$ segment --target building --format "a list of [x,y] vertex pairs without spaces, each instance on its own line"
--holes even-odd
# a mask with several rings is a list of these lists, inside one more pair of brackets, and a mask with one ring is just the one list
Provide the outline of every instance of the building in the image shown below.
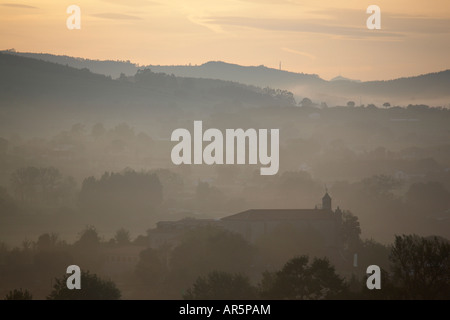
[[293,227],[300,232],[312,229],[320,234],[323,239],[326,246],[331,247],[339,246],[340,242],[340,229],[342,221],[342,213],[340,209],[332,210],[332,200],[327,192],[322,199],[322,207],[311,209],[255,209],[249,210],[225,217],[221,219],[222,226],[231,231],[239,233],[247,240],[251,243],[255,243],[259,239],[265,235],[270,233],[278,226],[284,224]]
[[172,247],[177,245],[185,233],[198,227],[207,226],[216,226],[221,227],[227,230],[241,234],[249,243],[254,243],[263,236],[270,233],[277,227],[283,224],[287,224],[295,228],[298,232],[302,232],[308,229],[312,229],[319,233],[323,239],[326,246],[330,249],[341,248],[341,240],[340,233],[342,221],[342,213],[338,206],[333,212],[332,205],[332,200],[327,191],[322,200],[322,204],[320,208],[308,209],[253,209],[245,211],[216,220],[210,219],[184,219],[177,221],[163,221],[158,223],[156,228],[148,231],[149,240],[149,244],[151,248]]
[[156,249],[165,247],[166,248],[172,248],[180,243],[184,234],[189,231],[199,227],[214,226],[220,225],[219,220],[209,219],[202,219],[187,218],[176,221],[161,221],[156,224],[156,228],[148,231],[149,245],[152,248]]
[[102,254],[104,258],[103,265],[103,273],[110,276],[134,271],[140,257],[140,252],[147,248],[144,246],[138,246],[129,244],[131,245],[113,246],[104,248]]

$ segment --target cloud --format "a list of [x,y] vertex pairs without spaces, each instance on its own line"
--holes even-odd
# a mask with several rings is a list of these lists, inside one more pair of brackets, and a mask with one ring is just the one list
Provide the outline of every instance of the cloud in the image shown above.
[[368,40],[399,41],[407,37],[413,37],[417,35],[447,34],[450,33],[450,19],[437,17],[423,16],[405,15],[401,13],[385,12],[381,12],[381,30],[368,30],[366,27],[366,20],[370,15],[366,13],[365,9],[360,9],[327,8],[329,9],[311,10],[306,10],[304,13],[310,16],[307,18],[292,19],[268,18],[257,18],[250,16],[215,16],[197,17],[192,20],[205,26],[214,26],[222,29],[227,26],[242,27],[262,30],[307,33],[313,33],[329,35],[338,38],[344,38],[350,40]]
[[2,3],[4,4],[0,4],[2,6],[18,8],[31,9],[38,9],[38,7],[36,7],[28,5],[23,4],[7,3]]
[[[401,32],[419,34],[434,34],[438,33],[441,34],[450,33],[450,19],[417,16],[395,15],[391,15],[387,14],[384,20],[384,25],[388,28],[394,30],[398,30]],[[382,29],[383,27],[383,15],[382,17]]]
[[282,4],[293,5],[299,5],[301,4],[288,0],[238,0],[241,2],[248,3],[252,3],[260,5],[261,4],[265,4],[278,5]]
[[102,1],[107,2],[113,4],[126,6],[133,7],[140,7],[156,5],[160,5],[162,4],[154,1],[144,0],[104,0]]
[[110,13],[101,13],[97,14],[91,14],[91,16],[99,18],[115,20],[141,20],[141,18],[137,16],[124,14]]
[[[446,18],[435,17],[415,15],[408,15],[400,13],[384,12],[382,9],[381,14],[381,31],[406,34],[423,33],[421,34],[450,33],[450,19]],[[337,23],[346,23],[350,25],[358,25],[365,24],[366,20],[369,16],[365,11],[354,9],[344,9],[341,8],[337,9],[315,10],[311,12]]]
[[209,17],[202,19],[204,23],[213,24],[223,26],[232,26],[245,27],[273,31],[299,32],[325,34],[336,36],[346,37],[351,39],[372,38],[399,38],[404,37],[403,33],[390,31],[376,30],[376,32],[367,29],[364,20],[358,25],[345,24],[341,23],[337,23],[328,19],[286,19],[268,18],[264,19],[245,17],[237,17],[230,16],[226,17]]
[[292,49],[284,47],[282,48],[280,48],[284,51],[299,55],[304,56],[313,60],[317,59],[315,58],[317,57],[309,53],[305,52],[299,51]]

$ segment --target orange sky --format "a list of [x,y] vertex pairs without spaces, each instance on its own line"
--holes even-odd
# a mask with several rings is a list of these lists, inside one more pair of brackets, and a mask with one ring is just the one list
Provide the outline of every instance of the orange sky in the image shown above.
[[[0,49],[14,48],[18,51],[51,53],[98,59],[112,59],[129,60],[141,64],[200,64],[212,60],[218,60],[245,65],[263,65],[276,68],[281,60],[283,70],[319,74],[322,78],[329,79],[339,74],[351,78],[365,80],[388,79],[450,69],[450,0],[339,0],[230,0],[226,1],[204,0],[88,0],[68,1],[64,0],[20,1],[0,1]],[[66,25],[66,8],[73,3],[81,7],[82,30],[67,30]],[[367,30],[366,25],[366,8],[373,3],[381,7],[382,30]]]

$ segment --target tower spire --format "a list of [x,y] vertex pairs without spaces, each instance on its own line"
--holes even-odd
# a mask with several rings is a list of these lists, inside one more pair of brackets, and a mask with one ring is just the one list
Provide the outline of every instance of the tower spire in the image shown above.
[[322,209],[327,210],[332,210],[332,200],[328,193],[328,191],[326,187],[326,192],[322,199]]

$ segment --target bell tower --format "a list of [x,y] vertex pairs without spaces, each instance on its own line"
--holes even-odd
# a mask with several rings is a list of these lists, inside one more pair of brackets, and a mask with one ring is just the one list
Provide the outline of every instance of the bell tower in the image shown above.
[[326,194],[323,196],[322,201],[322,209],[327,210],[332,210],[332,200],[327,191],[326,190]]

